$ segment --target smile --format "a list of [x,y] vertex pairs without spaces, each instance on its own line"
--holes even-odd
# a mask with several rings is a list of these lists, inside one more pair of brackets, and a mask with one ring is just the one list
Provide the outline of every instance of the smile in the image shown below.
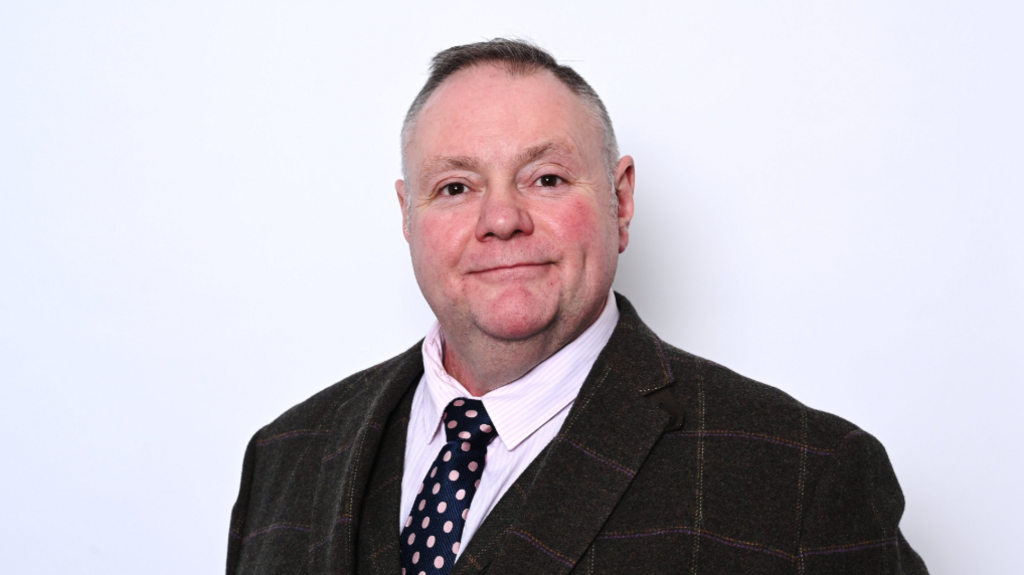
[[509,265],[497,266],[472,271],[467,275],[510,279],[520,276],[530,276],[546,272],[549,266],[554,265],[550,262],[542,263],[521,263]]

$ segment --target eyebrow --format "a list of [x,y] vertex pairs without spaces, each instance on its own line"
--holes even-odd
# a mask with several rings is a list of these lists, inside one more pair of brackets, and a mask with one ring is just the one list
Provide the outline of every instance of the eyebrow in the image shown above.
[[457,170],[476,171],[480,164],[477,159],[467,156],[453,156],[447,157],[431,158],[424,162],[423,175],[423,179],[428,180],[432,179],[438,173],[450,170]]
[[[481,164],[479,159],[468,156],[449,156],[432,158],[424,162],[423,177],[426,181],[432,179],[436,174],[449,170],[479,171]],[[571,154],[573,148],[558,142],[546,142],[526,149],[516,154],[513,161],[516,166],[521,166],[532,162],[544,156],[552,153]]]
[[520,166],[533,162],[546,155],[553,153],[558,153],[567,154],[571,153],[571,148],[559,142],[549,142],[528,148],[515,156],[515,165]]

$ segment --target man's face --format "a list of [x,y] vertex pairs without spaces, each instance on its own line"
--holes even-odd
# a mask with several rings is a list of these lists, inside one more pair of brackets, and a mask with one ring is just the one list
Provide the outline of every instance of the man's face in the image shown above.
[[467,68],[451,76],[431,95],[418,118],[405,154],[408,181],[396,183],[400,202],[409,201],[405,224],[416,278],[425,297],[449,337],[483,335],[503,341],[518,341],[547,334],[563,343],[585,329],[599,315],[615,275],[618,255],[628,244],[628,227],[632,212],[633,160],[624,157],[615,170],[618,210],[613,210],[613,191],[604,158],[602,130],[588,106],[547,71],[514,78],[498,67],[486,65]]

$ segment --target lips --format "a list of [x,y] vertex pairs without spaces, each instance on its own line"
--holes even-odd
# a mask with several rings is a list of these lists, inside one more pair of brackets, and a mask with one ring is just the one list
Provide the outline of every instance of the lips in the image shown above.
[[535,268],[552,264],[553,262],[545,261],[543,262],[522,262],[507,264],[500,264],[488,266],[480,266],[470,270],[468,274],[476,274],[492,272],[515,271],[520,270],[527,271],[531,268]]

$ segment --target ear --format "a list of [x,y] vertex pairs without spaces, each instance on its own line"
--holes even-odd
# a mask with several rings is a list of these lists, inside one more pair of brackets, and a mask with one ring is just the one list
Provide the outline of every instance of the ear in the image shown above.
[[401,179],[395,181],[395,187],[402,214],[402,227],[404,236],[408,243],[409,240],[409,218],[407,196],[408,190],[407,192],[405,182]]
[[619,253],[624,252],[629,242],[629,226],[634,213],[634,200],[635,166],[633,158],[627,155],[621,158],[616,169],[614,181],[618,207],[617,212],[617,217],[619,237]]

